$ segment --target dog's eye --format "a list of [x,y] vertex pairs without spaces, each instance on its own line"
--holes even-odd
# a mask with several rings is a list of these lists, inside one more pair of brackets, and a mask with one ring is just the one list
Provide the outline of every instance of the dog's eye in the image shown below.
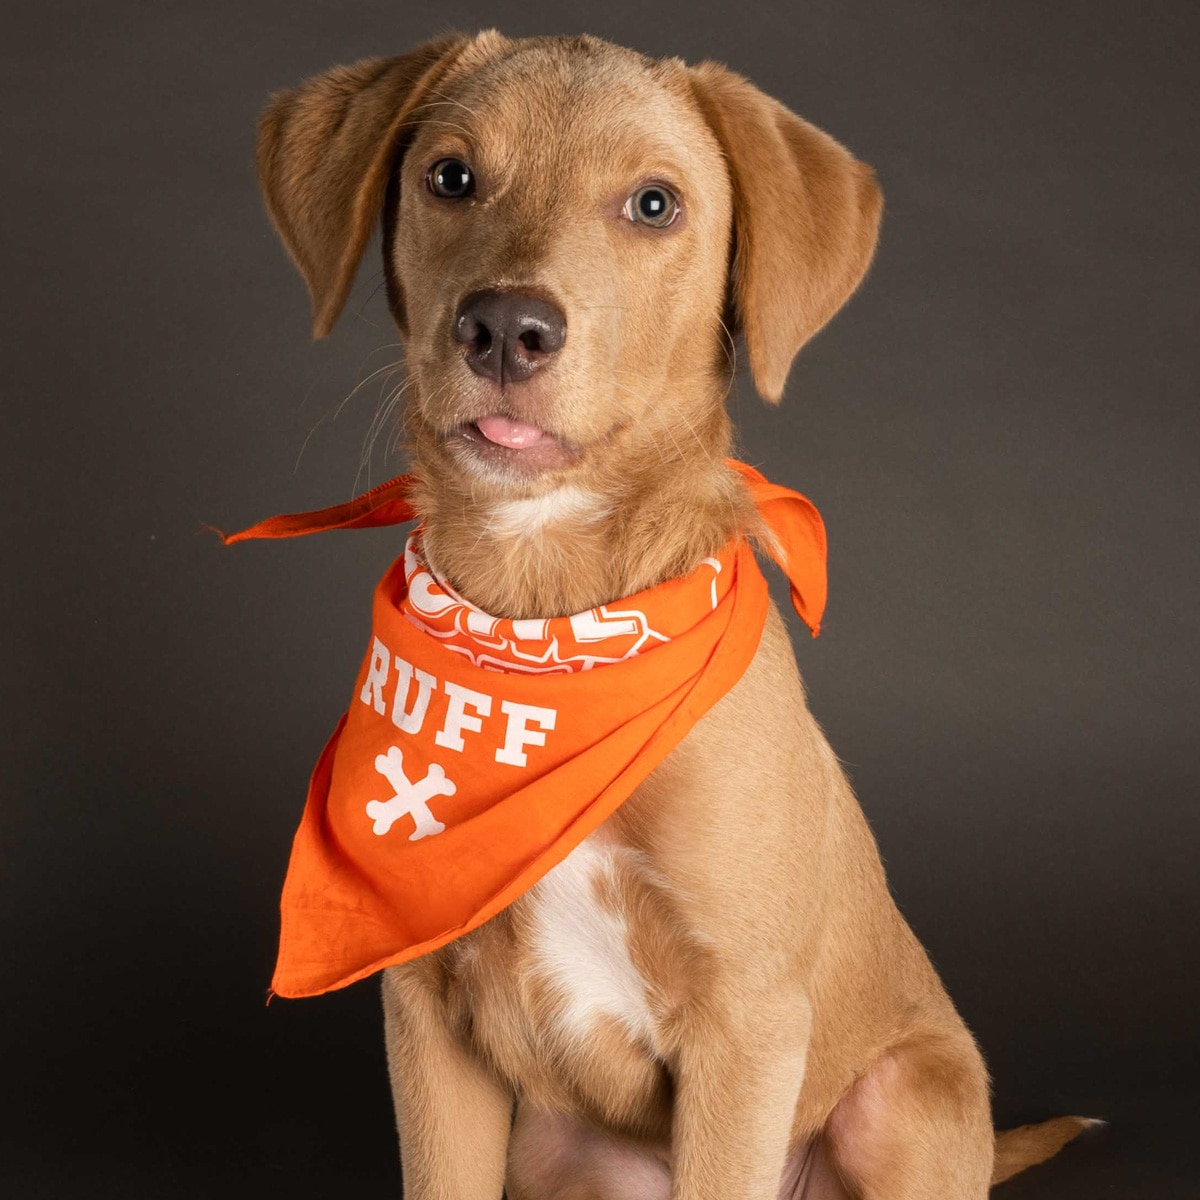
[[435,196],[448,199],[463,199],[473,194],[475,181],[473,174],[468,166],[460,160],[452,158],[437,161],[430,169],[427,178],[429,187]]
[[629,220],[652,227],[661,228],[671,224],[678,214],[679,206],[677,198],[669,189],[662,185],[655,184],[640,188],[631,195],[626,203],[624,213]]

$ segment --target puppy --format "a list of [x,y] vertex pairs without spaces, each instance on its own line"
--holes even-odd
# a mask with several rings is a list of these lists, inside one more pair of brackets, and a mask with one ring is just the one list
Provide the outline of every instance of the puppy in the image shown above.
[[[869,267],[882,204],[872,173],[839,144],[719,65],[656,61],[588,37],[516,39],[448,36],[405,55],[338,68],[272,100],[260,123],[259,168],[270,215],[312,292],[316,337],[335,324],[374,226],[382,220],[386,289],[412,377],[403,429],[417,481],[412,495],[431,572],[488,615],[522,620],[574,614],[691,572],[733,540],[765,532],[728,456],[733,334],[742,334],[757,391],[777,403],[794,356],[850,296]],[[783,622],[773,608],[751,667],[609,819],[520,899],[473,932],[383,974],[383,996],[405,1192],[409,1200],[668,1200],[978,1200],[999,1180],[1053,1153],[1086,1123],[1071,1117],[995,1136],[982,1056],[888,892],[876,845],[835,757],[809,711]]]

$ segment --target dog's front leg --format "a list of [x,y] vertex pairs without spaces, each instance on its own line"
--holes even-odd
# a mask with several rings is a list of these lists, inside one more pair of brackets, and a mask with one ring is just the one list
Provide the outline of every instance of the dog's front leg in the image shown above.
[[672,1200],[776,1200],[785,1164],[795,1111],[804,1075],[812,1014],[806,1001],[793,993],[773,1002],[761,996],[724,1003],[718,1010],[690,1011],[681,1026],[675,1072],[675,1106],[672,1137]]
[[388,1063],[399,1135],[405,1200],[501,1200],[514,1102],[448,1026],[433,974],[436,968],[429,958],[384,971],[382,987]]

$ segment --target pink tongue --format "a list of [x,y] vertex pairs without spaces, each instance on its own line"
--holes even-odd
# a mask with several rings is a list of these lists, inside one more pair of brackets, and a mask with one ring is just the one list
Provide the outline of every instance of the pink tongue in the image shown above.
[[476,422],[477,428],[491,442],[514,449],[524,448],[537,444],[548,436],[542,429],[537,426],[516,421],[499,414],[492,414],[481,418]]

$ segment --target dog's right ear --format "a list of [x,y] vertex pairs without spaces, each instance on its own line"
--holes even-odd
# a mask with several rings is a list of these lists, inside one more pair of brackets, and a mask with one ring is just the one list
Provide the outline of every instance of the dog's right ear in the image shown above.
[[453,35],[429,42],[399,57],[368,59],[315,76],[296,89],[274,95],[258,124],[257,165],[268,212],[295,264],[304,277],[313,303],[313,337],[327,335],[343,308],[370,235],[381,214],[388,181],[417,108],[472,41],[465,36]]

